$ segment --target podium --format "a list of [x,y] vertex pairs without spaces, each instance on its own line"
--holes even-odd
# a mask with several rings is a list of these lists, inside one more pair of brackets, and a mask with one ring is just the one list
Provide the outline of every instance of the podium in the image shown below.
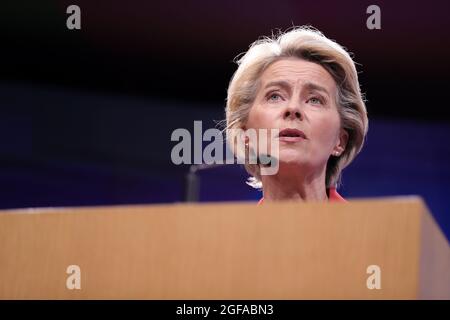
[[[0,299],[257,299],[450,299],[450,251],[449,244],[422,200],[417,197],[395,197],[389,198],[352,200],[348,203],[298,203],[290,202],[268,203],[258,206],[254,203],[225,203],[148,205],[2,210],[0,214]],[[80,289],[70,287],[68,283],[73,274],[70,266],[80,267],[76,273]],[[370,287],[370,278],[376,274],[379,288]]]

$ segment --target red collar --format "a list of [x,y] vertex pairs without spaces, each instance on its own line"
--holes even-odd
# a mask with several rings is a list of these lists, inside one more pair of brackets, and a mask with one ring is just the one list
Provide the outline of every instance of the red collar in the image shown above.
[[[328,189],[329,193],[329,202],[349,202],[343,198],[336,190],[336,188],[330,188]],[[258,205],[262,204],[264,200],[264,197],[259,200]]]

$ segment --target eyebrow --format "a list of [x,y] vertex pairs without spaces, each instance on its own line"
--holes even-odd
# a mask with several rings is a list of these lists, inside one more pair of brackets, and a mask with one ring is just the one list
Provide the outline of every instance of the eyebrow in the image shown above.
[[266,84],[264,88],[275,87],[280,87],[285,89],[289,91],[291,90],[291,86],[289,82],[282,80],[278,81],[272,81]]
[[308,89],[312,91],[319,91],[323,92],[329,96],[330,96],[329,92],[328,91],[325,87],[319,85],[311,82],[307,82],[305,86]]
[[[285,89],[290,91],[291,90],[291,86],[289,82],[282,80],[278,81],[274,81],[270,82],[264,87],[265,89],[271,87],[281,87]],[[328,90],[324,87],[312,82],[308,82],[305,84],[305,88],[312,91],[319,91],[323,92],[329,96],[330,96]]]

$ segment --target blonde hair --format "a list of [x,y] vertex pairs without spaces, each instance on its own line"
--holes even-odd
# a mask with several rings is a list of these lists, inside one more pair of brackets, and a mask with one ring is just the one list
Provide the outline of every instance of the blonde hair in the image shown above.
[[[259,79],[264,71],[273,63],[281,59],[294,57],[319,64],[328,71],[336,83],[337,89],[336,106],[337,104],[342,128],[348,132],[348,140],[344,152],[339,156],[330,156],[326,169],[326,187],[336,187],[340,183],[341,173],[344,168],[350,164],[362,148],[368,128],[368,121],[366,108],[363,96],[360,89],[355,64],[347,51],[337,43],[327,38],[319,31],[309,26],[301,26],[275,36],[262,38],[252,43],[249,50],[241,57],[236,59],[238,67],[231,80],[227,92],[226,115],[226,123],[227,139],[231,146],[235,145],[237,137],[232,133],[237,131],[228,129],[242,129],[247,121],[249,113],[259,88]],[[256,188],[262,188],[259,165],[244,164],[248,172],[252,176],[247,183]]]

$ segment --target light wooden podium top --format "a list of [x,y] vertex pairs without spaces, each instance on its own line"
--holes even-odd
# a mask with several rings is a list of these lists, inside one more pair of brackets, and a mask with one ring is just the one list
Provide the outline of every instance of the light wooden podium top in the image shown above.
[[[0,211],[0,299],[391,299],[450,298],[450,249],[447,241],[421,199],[417,197],[389,198],[353,200],[347,203],[296,203],[290,202],[268,203],[258,206],[254,203],[223,203],[113,206],[91,207],[22,209]],[[370,276],[367,271],[369,266],[379,266],[381,289],[369,289],[367,283]],[[67,268],[72,265],[79,266],[80,289],[69,289]]]

